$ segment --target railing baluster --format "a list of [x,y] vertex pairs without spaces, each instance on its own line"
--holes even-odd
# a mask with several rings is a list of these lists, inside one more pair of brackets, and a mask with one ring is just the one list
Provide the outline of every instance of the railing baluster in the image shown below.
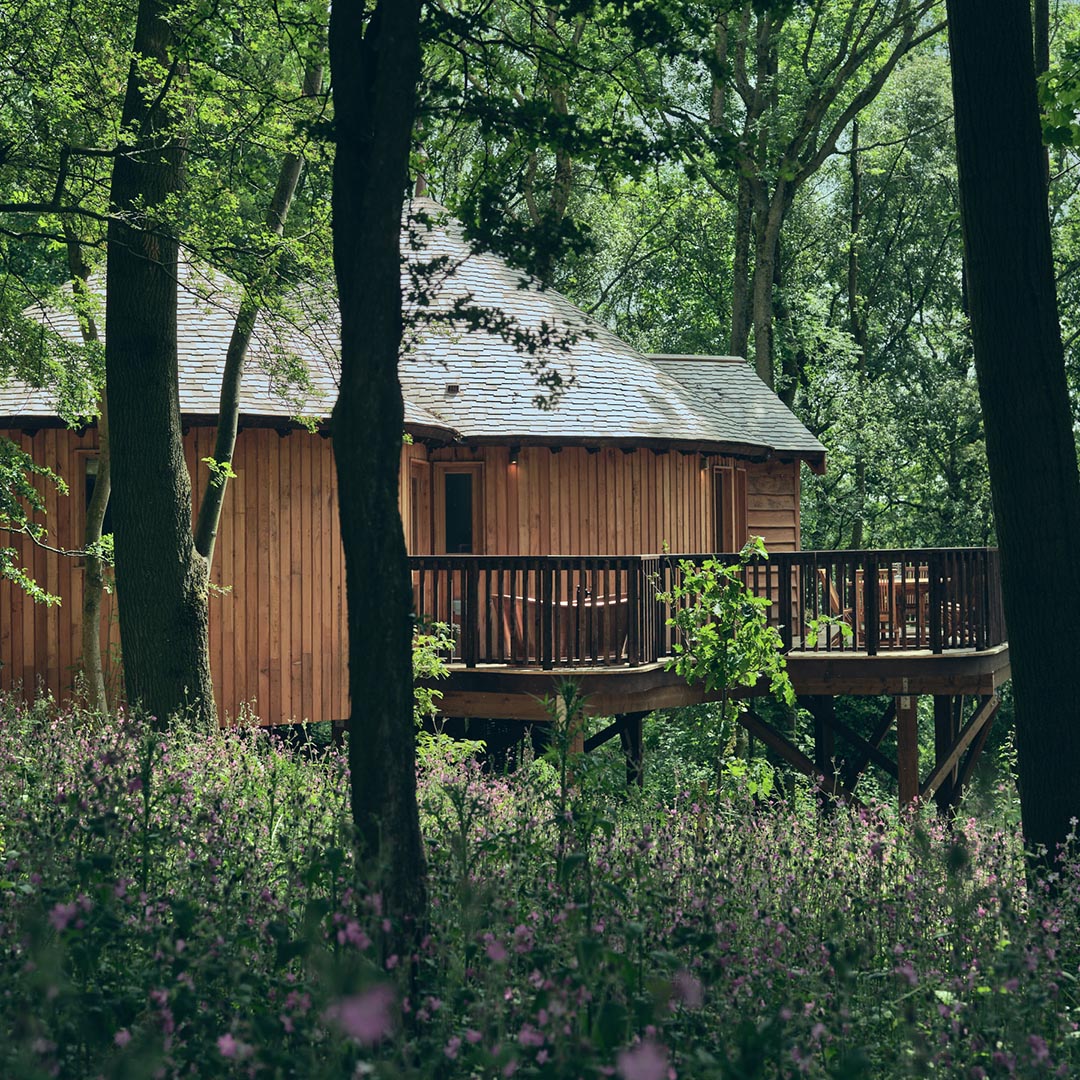
[[475,562],[471,560],[464,572],[464,595],[462,599],[462,635],[464,659],[467,667],[475,667],[479,650],[479,623],[476,612],[478,589],[478,578],[479,572]]
[[552,585],[552,576],[553,572],[545,568],[540,573],[541,579],[540,602],[539,606],[542,622],[542,654],[541,659],[542,667],[546,670],[551,669],[553,665],[553,621],[551,609],[553,592]]
[[779,595],[779,606],[780,630],[784,652],[790,651],[793,645],[792,608],[792,595],[798,584],[793,578],[795,563],[791,561],[784,561],[782,557],[777,557],[777,572]]
[[[418,626],[443,621],[454,627],[450,658],[471,668],[479,664],[537,664],[546,668],[598,665],[638,666],[668,657],[678,635],[667,623],[674,609],[656,596],[676,589],[682,580],[681,559],[699,565],[711,556],[730,564],[734,557],[721,552],[716,556],[693,554],[576,557],[410,556],[410,582]],[[928,649],[935,654],[957,649],[986,650],[1007,641],[1000,592],[1000,559],[996,548],[775,553],[768,561],[753,559],[740,574],[749,591],[770,601],[769,623],[780,628],[782,648],[807,647],[808,621],[825,620],[813,651],[874,655],[886,648]]]

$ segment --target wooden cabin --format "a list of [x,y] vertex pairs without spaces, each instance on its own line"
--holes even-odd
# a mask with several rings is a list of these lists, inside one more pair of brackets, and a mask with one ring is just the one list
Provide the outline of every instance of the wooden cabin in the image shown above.
[[[801,552],[799,528],[800,469],[824,470],[825,449],[738,357],[643,356],[552,290],[544,290],[491,254],[471,252],[458,227],[428,200],[414,200],[428,222],[404,249],[411,260],[441,259],[446,282],[407,343],[399,372],[406,408],[399,495],[418,617],[452,624],[456,645],[444,702],[449,715],[542,720],[536,699],[550,692],[554,671],[579,678],[594,712],[611,715],[632,756],[642,713],[703,698],[663,668],[673,642],[656,591],[677,578],[679,557],[738,550],[750,534],[765,537],[770,563],[747,568],[748,582],[771,597],[797,690],[814,698],[821,731],[815,763],[750,714],[754,732],[802,769],[827,773],[836,725],[825,702],[838,693],[893,694],[901,738],[901,795],[958,790],[992,716],[996,688],[1009,672],[994,553],[986,549],[926,552]],[[252,348],[241,403],[241,427],[212,570],[211,659],[220,714],[230,719],[247,710],[265,724],[341,719],[348,715],[346,612],[334,462],[325,422],[336,394],[334,336],[325,322],[305,336],[264,326]],[[24,565],[63,605],[35,605],[9,583],[0,581],[0,688],[44,686],[60,698],[73,692],[79,669],[82,563],[18,538]],[[221,279],[190,271],[179,300],[180,403],[196,503],[209,476],[202,459],[213,454],[218,388],[235,305]],[[45,487],[50,547],[78,549],[96,465],[96,429],[64,427],[47,392],[12,383],[0,387],[0,432],[69,482],[67,497]],[[941,773],[928,788],[910,771],[914,694],[941,697]],[[282,341],[305,360],[312,385],[301,395],[282,391],[271,372]],[[464,305],[498,310],[505,317],[498,331],[469,331],[449,314]],[[117,681],[121,650],[112,599],[105,604],[101,630]],[[881,763],[876,745],[844,731],[863,763]],[[72,338],[78,329],[67,314],[38,312]],[[977,698],[976,716],[962,723],[962,695]],[[292,418],[316,417],[315,432]]]

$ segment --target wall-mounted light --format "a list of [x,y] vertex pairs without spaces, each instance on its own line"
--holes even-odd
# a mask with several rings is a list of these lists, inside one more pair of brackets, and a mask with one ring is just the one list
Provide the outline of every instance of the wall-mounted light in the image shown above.
[[520,446],[511,446],[509,449],[509,464],[515,467],[518,463],[520,450]]

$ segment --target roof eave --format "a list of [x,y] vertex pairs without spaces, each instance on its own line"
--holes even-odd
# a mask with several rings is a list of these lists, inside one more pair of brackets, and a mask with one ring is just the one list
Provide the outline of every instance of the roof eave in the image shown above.
[[485,446],[498,445],[550,447],[620,448],[625,450],[644,449],[716,454],[756,461],[766,461],[775,454],[772,447],[759,444],[725,440],[694,440],[639,436],[627,436],[623,437],[562,434],[540,435],[533,433],[500,433],[492,435],[462,435],[459,442],[463,445]]

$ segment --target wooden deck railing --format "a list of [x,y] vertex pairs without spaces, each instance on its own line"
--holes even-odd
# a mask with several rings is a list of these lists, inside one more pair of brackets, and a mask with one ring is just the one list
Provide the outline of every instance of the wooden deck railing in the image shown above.
[[[410,559],[415,608],[421,621],[450,623],[455,637],[454,659],[467,664],[539,665],[546,669],[604,665],[637,666],[670,656],[675,633],[667,624],[670,607],[656,598],[679,583],[683,559],[699,563],[713,556],[668,554],[618,557],[414,556]],[[873,654],[898,649],[948,650],[989,648],[1006,641],[1001,599],[998,551],[986,548],[777,553],[747,565],[742,573],[754,592],[771,600],[770,620],[779,630],[786,650]],[[718,555],[724,562],[737,563],[737,555]]]

